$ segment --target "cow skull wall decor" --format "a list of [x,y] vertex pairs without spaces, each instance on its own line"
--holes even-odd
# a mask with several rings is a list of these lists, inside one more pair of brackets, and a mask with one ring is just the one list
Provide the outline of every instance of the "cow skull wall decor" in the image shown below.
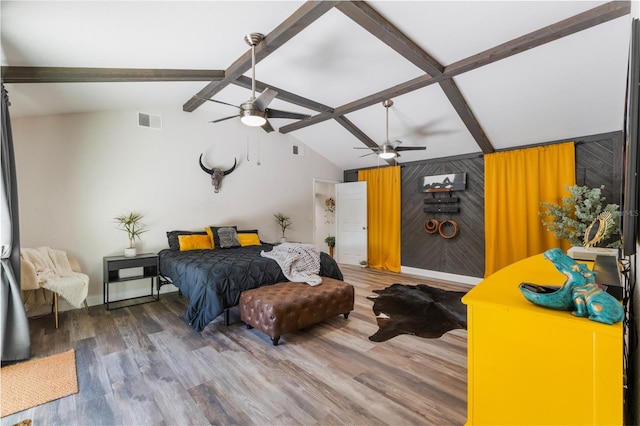
[[223,178],[227,175],[233,172],[235,168],[238,160],[234,157],[234,165],[229,169],[225,171],[219,168],[215,168],[209,169],[203,164],[202,159],[203,154],[201,154],[199,160],[200,167],[204,171],[211,176],[212,184],[214,188],[214,192],[217,193],[219,192]]

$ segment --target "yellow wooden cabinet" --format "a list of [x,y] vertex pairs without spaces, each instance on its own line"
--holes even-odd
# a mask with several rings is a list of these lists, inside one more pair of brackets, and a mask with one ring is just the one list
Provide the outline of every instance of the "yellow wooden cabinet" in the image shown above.
[[467,306],[468,314],[468,425],[563,424],[599,424],[614,425],[623,423],[623,324],[606,325],[575,316],[569,312],[557,311],[537,306],[525,300],[517,286],[522,282],[561,285],[565,279],[541,254],[513,264],[491,275],[466,294],[462,300]]

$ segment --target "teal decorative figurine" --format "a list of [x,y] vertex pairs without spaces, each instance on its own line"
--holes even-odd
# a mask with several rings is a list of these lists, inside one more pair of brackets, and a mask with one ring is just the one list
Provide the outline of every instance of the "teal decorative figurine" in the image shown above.
[[569,311],[574,309],[572,291],[575,286],[583,285],[587,284],[589,278],[593,282],[593,274],[586,266],[577,264],[577,262],[568,256],[560,249],[551,249],[543,253],[544,257],[548,260],[552,262],[557,270],[565,275],[567,279],[561,287],[556,289],[546,286],[540,286],[529,284],[521,284],[519,288],[524,297],[534,304],[552,309]]
[[575,315],[581,317],[588,317],[590,320],[610,324],[622,321],[624,317],[624,310],[620,303],[611,295],[601,290],[595,283],[595,274],[586,265],[577,263],[574,259],[568,256],[559,248],[548,250],[543,254],[546,259],[552,262],[557,270],[568,278],[560,288],[524,283],[520,284],[519,288],[524,297],[529,301],[537,305],[556,310],[569,310]]
[[586,284],[582,286],[577,286],[573,289],[572,294],[575,305],[574,315],[581,317],[588,317],[590,320],[607,324],[612,324],[624,320],[624,311],[622,305],[611,295],[603,291],[595,284]]

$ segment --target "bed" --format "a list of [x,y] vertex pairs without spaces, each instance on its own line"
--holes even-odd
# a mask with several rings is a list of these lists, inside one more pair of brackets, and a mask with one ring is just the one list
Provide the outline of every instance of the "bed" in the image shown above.
[[[250,289],[287,281],[277,261],[260,256],[261,251],[271,251],[274,245],[263,243],[261,245],[216,249],[191,250],[185,251],[166,249],[159,251],[159,266],[162,279],[172,283],[190,300],[185,317],[191,327],[200,332],[213,320],[230,308],[238,305],[241,292]],[[320,252],[320,275],[341,280],[343,276],[335,260],[326,253]]]

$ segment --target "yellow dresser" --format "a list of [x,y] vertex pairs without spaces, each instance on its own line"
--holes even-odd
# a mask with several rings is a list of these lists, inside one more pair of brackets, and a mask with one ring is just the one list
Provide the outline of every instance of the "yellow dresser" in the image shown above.
[[468,425],[506,425],[589,424],[618,425],[623,423],[623,324],[606,325],[574,316],[569,312],[556,311],[537,306],[525,300],[517,286],[522,282],[561,285],[566,278],[547,260],[540,254],[515,263],[491,275],[466,294],[461,301],[467,305],[468,317]]

